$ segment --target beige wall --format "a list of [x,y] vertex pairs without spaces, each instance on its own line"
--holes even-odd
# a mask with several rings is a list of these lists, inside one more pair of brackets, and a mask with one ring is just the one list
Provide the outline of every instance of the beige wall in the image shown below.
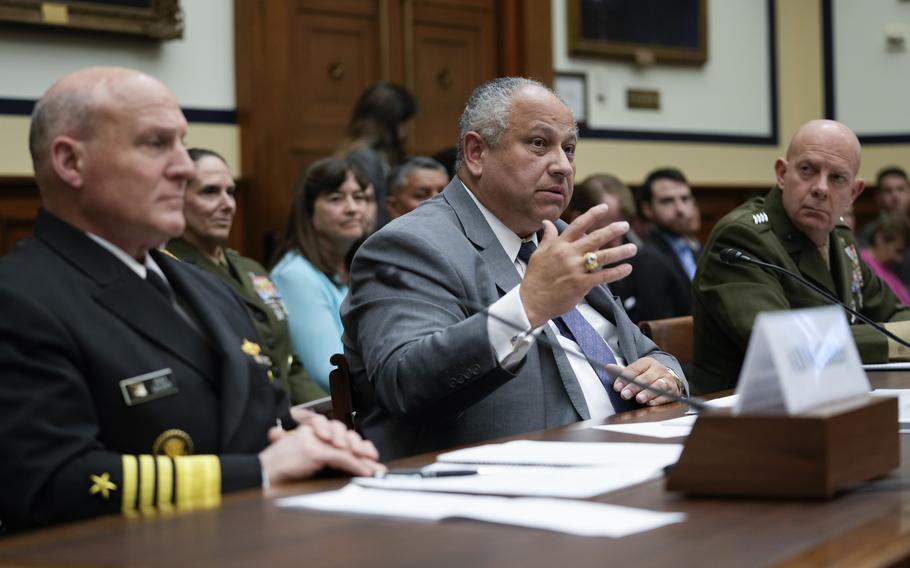
[[[0,34],[0,97],[19,99],[37,99],[54,80],[76,69],[92,65],[111,65],[133,67],[157,77],[169,86],[182,106],[197,109],[220,110],[234,109],[233,3],[222,0],[188,0],[180,3],[184,10],[185,32],[183,39],[164,42],[156,42],[112,35],[85,33],[61,33],[54,29],[10,26]],[[0,176],[31,176],[32,171],[27,149],[28,117],[0,115]],[[189,129],[187,142],[192,145],[210,147],[224,155],[234,169],[234,175],[239,175],[239,128],[235,125],[192,123]]]
[[[24,116],[8,116],[0,115],[0,176],[32,176],[33,172],[27,146],[29,118]],[[223,155],[232,169],[232,175],[240,177],[239,127],[232,125],[193,123],[190,125],[186,141],[188,146],[197,146],[213,149]]]
[[[586,139],[579,145],[577,158],[579,179],[594,172],[609,171],[630,183],[639,183],[649,170],[664,164],[682,167],[695,185],[764,185],[772,183],[772,164],[774,159],[783,153],[788,138],[795,128],[804,121],[823,115],[823,76],[821,46],[820,0],[777,0],[779,116],[781,145],[777,147],[728,144],[713,144],[666,142],[614,141],[599,139]],[[0,176],[32,175],[27,150],[28,117],[0,115]],[[224,154],[234,169],[234,175],[240,176],[239,129],[236,125],[194,124],[190,126],[188,144],[210,147]],[[865,149],[861,175],[870,180],[881,166],[892,163],[910,167],[910,144],[882,146],[870,146]],[[232,66],[233,56],[226,52]]]
[[[783,154],[790,135],[802,122],[824,116],[822,40],[820,0],[777,0],[779,119],[780,146],[776,147],[727,144],[708,144],[668,142],[613,141],[597,139],[585,139],[579,145],[577,153],[578,179],[602,170],[613,173],[628,183],[639,183],[651,169],[664,165],[674,165],[682,168],[694,185],[769,185],[773,183],[772,165],[775,158]],[[871,181],[879,168],[892,163],[910,167],[910,145],[883,145],[865,147],[861,175]]]

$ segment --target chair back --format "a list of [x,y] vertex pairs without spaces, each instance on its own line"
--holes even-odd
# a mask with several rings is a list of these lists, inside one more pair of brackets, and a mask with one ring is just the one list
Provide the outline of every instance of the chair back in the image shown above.
[[693,361],[694,328],[692,315],[680,317],[645,321],[639,323],[640,330],[648,337],[662,350],[674,356],[682,364],[687,364]]
[[332,417],[343,423],[351,430],[355,430],[355,418],[356,412],[353,406],[353,393],[351,375],[347,358],[342,354],[335,354],[330,357],[330,362],[337,367],[331,371],[329,377],[332,408]]

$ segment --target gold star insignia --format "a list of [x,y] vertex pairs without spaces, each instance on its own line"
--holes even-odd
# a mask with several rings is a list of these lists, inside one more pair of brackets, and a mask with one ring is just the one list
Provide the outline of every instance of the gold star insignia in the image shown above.
[[261,350],[260,345],[256,343],[244,338],[241,348],[244,353],[250,356],[254,357],[260,354]]
[[90,475],[90,479],[93,484],[90,490],[90,494],[95,495],[93,494],[101,493],[101,495],[105,500],[109,499],[109,492],[117,490],[117,486],[110,479],[110,473],[104,473],[101,475]]

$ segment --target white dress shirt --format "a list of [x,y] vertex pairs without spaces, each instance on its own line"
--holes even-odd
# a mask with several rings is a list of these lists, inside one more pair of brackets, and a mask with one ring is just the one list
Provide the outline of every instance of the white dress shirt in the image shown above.
[[[488,308],[492,317],[487,317],[487,329],[490,342],[499,363],[507,370],[516,366],[527,353],[542,330],[542,326],[533,330],[519,296],[520,283]],[[609,397],[603,385],[576,342],[563,336],[553,322],[549,320],[548,324],[558,339],[560,347],[566,352],[568,360],[581,388],[592,419],[601,420],[615,413]],[[467,192],[475,202],[500,244],[513,263],[520,276],[524,276],[527,266],[517,256],[523,240],[507,227],[477,199],[465,185]],[[618,354],[618,333],[616,327],[583,300],[576,307],[582,315],[606,341],[618,363],[624,365],[624,361]],[[528,239],[537,244],[537,237],[535,233]],[[515,322],[511,326],[504,322]]]

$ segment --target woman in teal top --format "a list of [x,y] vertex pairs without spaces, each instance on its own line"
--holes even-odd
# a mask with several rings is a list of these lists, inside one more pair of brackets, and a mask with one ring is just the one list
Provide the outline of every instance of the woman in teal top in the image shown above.
[[336,353],[344,353],[341,338],[343,331],[339,311],[342,300],[347,292],[347,272],[345,257],[352,245],[365,234],[369,203],[368,193],[371,189],[368,179],[353,165],[341,159],[330,158],[318,161],[311,166],[297,185],[286,234],[276,256],[278,260],[270,274],[287,307],[292,342],[305,367],[322,388],[329,392],[330,356]]

